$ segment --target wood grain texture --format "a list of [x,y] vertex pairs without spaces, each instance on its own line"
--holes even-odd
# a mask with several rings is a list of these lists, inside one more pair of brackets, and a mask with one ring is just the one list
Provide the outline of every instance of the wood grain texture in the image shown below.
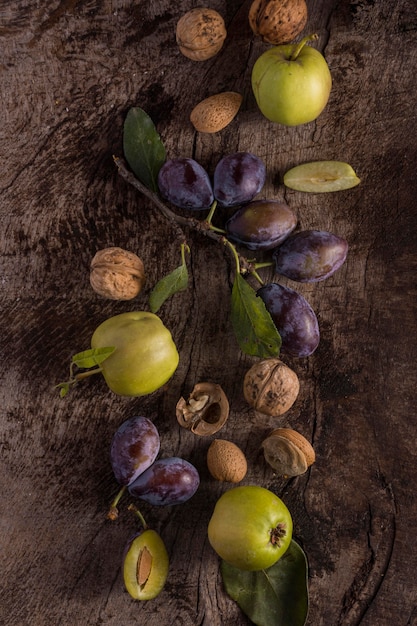
[[[249,469],[244,483],[267,486],[283,498],[293,514],[296,538],[309,557],[310,626],[380,626],[417,624],[415,584],[417,505],[414,495],[416,455],[416,225],[417,162],[415,68],[417,64],[417,12],[414,0],[329,0],[309,3],[308,31],[315,32],[332,73],[333,87],[328,106],[316,122],[292,129],[276,126],[261,118],[249,86],[252,63],[267,46],[252,37],[247,20],[249,0],[215,0],[209,5],[223,14],[229,34],[221,54],[202,64],[189,61],[178,52],[174,36],[177,19],[195,4],[186,1],[58,0],[48,3],[0,0],[1,143],[0,202],[1,353],[0,370],[0,472],[2,491],[0,547],[2,558],[0,621],[5,626],[159,624],[163,626],[243,626],[250,623],[222,589],[218,560],[207,542],[206,527],[216,500],[227,487],[210,479],[204,459],[209,442],[178,428],[174,405],[197,381],[210,380],[221,383],[231,403],[231,415],[220,435],[237,443],[247,454]],[[52,386],[66,377],[70,355],[88,347],[92,330],[109,315],[145,307],[151,286],[179,263],[178,239],[166,219],[118,175],[111,155],[122,155],[122,123],[130,106],[142,106],[154,120],[170,156],[193,156],[212,173],[220,156],[238,150],[252,150],[266,162],[268,174],[264,195],[286,200],[297,214],[301,228],[325,228],[349,239],[348,262],[331,278],[315,285],[297,286],[316,310],[321,328],[321,345],[310,359],[286,360],[301,377],[299,400],[279,423],[297,429],[314,444],[317,460],[306,475],[287,481],[277,478],[259,456],[259,443],[277,420],[253,414],[242,398],[242,379],[254,360],[239,351],[230,325],[230,292],[234,266],[226,250],[195,232],[188,232],[190,289],[170,299],[159,312],[177,342],[181,358],[178,370],[166,388],[144,399],[125,399],[110,393],[100,378],[81,385],[62,401]],[[121,422],[136,413],[153,418],[161,434],[161,456],[181,455],[195,464],[201,473],[201,488],[186,505],[164,509],[143,506],[143,514],[163,536],[172,562],[168,583],[157,600],[137,605],[124,591],[120,567],[122,550],[136,523],[125,509],[114,524],[105,517],[116,488],[107,455],[112,434]],[[97,250],[114,244],[136,252],[146,264],[147,286],[137,300],[127,303],[105,301],[90,290],[89,262]],[[292,165],[320,158],[349,161],[363,181],[357,188],[336,194],[310,195],[283,189],[282,174]],[[240,91],[245,98],[237,118],[217,135],[197,135],[188,121],[189,112],[202,98],[225,89]],[[265,280],[279,278],[264,270]]]

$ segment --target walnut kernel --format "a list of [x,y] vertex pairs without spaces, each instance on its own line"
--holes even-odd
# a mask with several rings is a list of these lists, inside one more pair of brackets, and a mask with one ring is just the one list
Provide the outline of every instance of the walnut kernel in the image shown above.
[[142,261],[136,254],[117,247],[110,247],[98,251],[92,259],[90,267],[90,283],[94,291],[103,297],[115,300],[130,300],[137,296],[143,287],[145,280],[144,266]]
[[188,399],[181,397],[176,406],[176,415],[178,423],[183,427],[200,436],[207,436],[215,433],[222,428],[229,416],[229,402],[221,386],[215,383],[207,382],[202,382],[195,385]]

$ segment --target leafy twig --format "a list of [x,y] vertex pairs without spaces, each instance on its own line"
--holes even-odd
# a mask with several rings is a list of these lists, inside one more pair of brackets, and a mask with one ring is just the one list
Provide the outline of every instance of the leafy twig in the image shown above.
[[[185,238],[184,233],[177,227],[179,226],[196,231],[214,240],[223,245],[227,244],[230,250],[232,245],[225,237],[224,232],[214,228],[208,220],[200,220],[193,217],[185,217],[174,212],[162,201],[158,195],[144,185],[128,168],[124,160],[118,156],[113,156],[114,161],[122,178],[149,199],[169,221],[185,244]],[[253,263],[241,255],[238,254],[241,274],[252,273],[254,268]],[[236,250],[232,254],[237,255]]]

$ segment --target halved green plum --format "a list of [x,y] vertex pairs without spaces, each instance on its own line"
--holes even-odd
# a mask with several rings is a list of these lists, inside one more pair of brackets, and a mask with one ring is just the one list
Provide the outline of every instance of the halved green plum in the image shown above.
[[339,161],[315,161],[296,166],[287,171],[284,176],[283,181],[286,187],[299,191],[318,193],[339,191],[353,188],[359,184],[360,180],[351,166],[347,163]]
[[155,598],[162,590],[164,586],[168,575],[169,565],[169,557],[163,541],[159,534],[155,531],[151,529],[147,529],[134,537],[128,544],[123,562],[123,578],[126,589],[132,598],[136,600],[150,600]]

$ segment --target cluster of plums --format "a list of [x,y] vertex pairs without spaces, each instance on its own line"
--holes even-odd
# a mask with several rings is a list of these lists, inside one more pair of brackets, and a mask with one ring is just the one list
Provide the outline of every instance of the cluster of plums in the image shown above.
[[160,449],[160,439],[158,431],[152,421],[142,416],[136,416],[127,420],[118,428],[113,437],[110,450],[110,460],[114,475],[117,481],[122,487],[126,487],[131,495],[147,502],[152,505],[170,505],[183,503],[193,496],[197,489],[200,481],[197,469],[190,462],[178,457],[172,457],[157,459]]
[[[134,416],[123,423],[114,434],[110,449],[110,460],[114,475],[122,490],[127,488],[130,494],[153,505],[170,505],[183,503],[193,496],[200,484],[200,478],[197,470],[190,462],[178,457],[172,457],[157,459],[160,449],[160,439],[158,431],[152,421],[142,416]],[[163,589],[168,575],[169,559],[165,545],[160,535],[145,525],[143,529],[132,537],[126,545],[123,558],[123,579],[127,591],[135,600],[147,600],[155,598]]]
[[[236,208],[224,225],[225,236],[232,242],[253,251],[266,250],[271,252],[276,273],[299,283],[310,283],[322,281],[332,275],[345,261],[348,250],[348,242],[343,238],[330,232],[319,230],[302,230],[294,233],[297,223],[297,217],[286,203],[276,200],[254,199],[264,186],[266,175],[265,165],[260,158],[249,152],[238,152],[224,156],[215,167],[212,181],[204,168],[196,161],[190,158],[176,158],[167,160],[159,171],[158,184],[161,196],[176,207],[196,211],[208,210],[215,200],[220,207]],[[269,283],[261,287],[257,292],[264,302],[282,339],[282,351],[294,357],[306,357],[313,353],[319,344],[320,336],[317,318],[313,309],[303,296],[289,287],[276,283]]]

